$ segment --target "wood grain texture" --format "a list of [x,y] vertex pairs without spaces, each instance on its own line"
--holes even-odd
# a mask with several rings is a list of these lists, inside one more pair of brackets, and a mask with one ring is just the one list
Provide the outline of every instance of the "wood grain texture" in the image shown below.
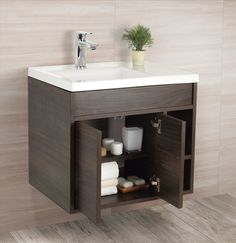
[[120,207],[126,205],[131,205],[131,206],[137,203],[148,202],[153,200],[155,201],[159,198],[157,193],[150,190],[144,190],[142,191],[135,192],[124,194],[120,194],[114,195],[107,197],[102,197],[101,200],[101,208],[105,208]]
[[[180,84],[178,85],[166,85],[156,86],[142,87],[112,90],[103,90],[99,91],[82,92],[72,93],[72,108],[73,116],[84,116],[99,115],[99,114],[111,116],[114,115],[114,117],[117,113],[128,112],[133,113],[138,112],[135,114],[142,114],[143,111],[147,112],[149,110],[169,108],[169,107],[184,106],[192,105],[192,84]],[[127,103],[129,108],[127,110]]]
[[103,221],[97,226],[103,231],[115,242],[133,243],[138,242],[157,242],[157,243],[161,242],[158,238],[158,236],[152,233],[148,228],[141,225],[134,217],[130,217],[129,213],[125,212],[127,213],[121,213],[114,215],[104,217]]
[[196,136],[195,138],[196,130],[196,111],[197,105],[196,107],[197,97],[197,84],[193,84],[193,103],[194,105],[192,110],[187,110],[183,112],[174,111],[172,112],[168,112],[168,115],[169,114],[180,119],[184,121],[186,121],[186,136],[185,157],[185,168],[186,172],[184,174],[185,178],[184,179],[184,187],[185,191],[192,192],[193,192],[194,178],[194,171],[195,165],[194,167],[195,157],[195,144]]
[[57,232],[65,241],[66,242],[96,242],[100,243],[107,242],[112,242],[112,240],[102,231],[94,224],[89,220],[87,218],[86,220],[71,222],[61,223],[63,224],[52,225],[51,228]]
[[29,183],[45,194],[68,212],[72,211],[74,207],[73,175],[72,171],[74,171],[74,162],[71,156],[71,132],[70,93],[63,90],[33,79],[29,77]]
[[150,210],[146,209],[136,212],[132,212],[128,213],[130,217],[135,218],[143,227],[147,228],[159,238],[161,242],[166,242],[170,243],[172,242],[176,243],[183,242],[181,243],[188,242],[192,242],[196,243],[205,242],[214,242],[209,239],[199,232],[190,226],[189,226],[187,222],[184,222],[164,208],[160,207],[155,207]]
[[[196,201],[187,201],[184,208],[180,210],[176,210],[173,206],[167,205],[163,206],[179,218],[203,234],[207,237],[215,242],[235,242],[236,237],[235,222],[226,215],[224,211],[227,207],[231,207],[231,212],[235,211],[235,199],[231,201],[228,205],[225,205],[218,211],[213,208],[211,204],[214,202],[219,203],[217,197],[212,197],[210,202],[210,198]],[[221,195],[222,200],[229,200],[234,197],[227,195]],[[208,201],[206,204],[206,200]]]
[[186,126],[186,122],[173,117],[172,116],[160,114],[157,118],[161,120],[161,134],[155,134],[153,139],[155,140],[155,154],[153,160],[155,161],[153,165],[154,169],[159,177],[161,182],[160,197],[177,207],[181,208],[183,203],[183,192],[184,164],[185,146]]
[[95,225],[88,219],[45,226],[21,230],[0,235],[0,243],[13,243],[17,242],[21,243],[42,242],[49,243],[53,242],[64,243],[84,242],[99,243],[108,242],[141,243],[145,242],[152,243],[184,243],[188,242],[199,243],[234,243],[236,238],[236,217],[235,213],[236,207],[236,197],[232,194],[224,194],[213,197],[209,197],[198,200],[191,200],[185,203],[185,207],[181,209],[177,209],[170,205],[154,206],[150,206],[137,210],[133,210],[129,212],[116,213],[111,215],[106,215],[101,223]]
[[[71,106],[72,98],[80,96],[82,93],[72,93],[37,80],[29,78],[29,169],[29,183],[46,195],[69,213],[79,210],[96,223],[100,220],[101,201],[100,197],[101,189],[101,148],[102,132],[94,127],[106,127],[107,119],[102,125],[102,120],[96,120],[84,122],[76,122],[73,116],[80,109],[79,102],[75,102],[76,106]],[[149,152],[154,155],[150,158],[150,166],[141,169],[142,175],[136,174],[147,179],[154,174],[160,177],[161,183],[161,195],[167,201],[178,207],[182,207],[185,148],[186,126],[186,122],[170,116],[158,113],[157,119],[161,119],[161,135],[157,134],[150,123],[150,115],[140,115],[145,121],[145,128],[151,129],[151,133],[144,132],[147,139],[145,146],[151,148]],[[152,109],[169,109],[168,104],[179,109],[186,104],[178,103],[188,97],[189,106],[192,102],[192,84],[181,84],[172,86],[168,85],[151,87],[155,91],[150,97],[147,87],[136,89],[114,90],[109,90],[116,98],[126,104],[132,101],[131,94],[142,93],[139,102],[142,106],[127,106],[117,104],[115,108],[121,112],[129,112],[133,115],[143,112],[147,113],[151,111],[148,104],[152,104]],[[110,207],[156,199],[158,195],[156,191],[149,190],[142,193],[131,193],[127,195],[114,195],[102,200],[102,208]],[[111,111],[106,111],[106,105],[107,98],[103,91],[98,91],[94,94],[100,97],[100,102],[87,105],[89,107],[97,106],[92,115],[96,116],[104,113],[110,115]],[[137,116],[129,116],[130,120],[137,125]],[[177,95],[169,97],[175,90],[184,91]],[[126,166],[125,170],[128,175],[135,172],[131,168],[131,173]],[[80,120],[83,114],[78,114],[76,119]],[[143,174],[145,170],[149,170],[148,174]],[[192,137],[190,137],[190,148],[192,143]],[[130,93],[129,99],[125,98]],[[122,91],[126,94],[120,95]]]
[[100,220],[100,213],[101,205],[100,207],[101,187],[101,150],[102,132],[86,124],[81,122],[77,122],[76,127],[76,160],[75,164],[76,174],[76,207],[93,221],[96,222]]

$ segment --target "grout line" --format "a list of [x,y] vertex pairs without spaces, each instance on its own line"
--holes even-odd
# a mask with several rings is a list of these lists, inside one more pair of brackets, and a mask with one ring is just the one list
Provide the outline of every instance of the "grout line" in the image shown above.
[[[209,237],[209,236],[202,232],[197,228],[183,219],[177,214],[174,212],[173,212],[167,208],[164,207],[165,209],[174,215],[179,219],[190,227],[197,231],[198,232],[202,235],[209,239],[210,241],[217,242],[217,241]],[[182,211],[185,215],[189,216],[191,216],[186,213],[187,212]],[[196,200],[191,200],[194,201]]]
[[[196,200],[196,202],[203,206],[205,206],[207,209],[212,211],[222,216],[222,218],[223,218],[230,222],[234,224],[236,222],[224,214],[221,210],[217,210],[217,209],[210,207],[212,206],[207,205],[206,201],[205,203],[200,201]],[[219,199],[215,198],[214,197],[213,195],[213,197],[209,197],[209,199],[212,199],[213,198],[217,200],[220,201]],[[225,202],[224,205],[225,203],[227,207],[227,205]],[[220,194],[223,195],[225,194]]]
[[220,96],[219,100],[220,104],[219,113],[219,151],[218,168],[218,172],[217,170],[218,176],[218,194],[220,191],[220,175],[221,157],[222,137],[222,100],[223,90],[222,92],[223,84],[223,76],[224,70],[223,72],[224,66],[224,36],[225,12],[225,0],[222,0],[222,20],[221,25],[222,23],[221,29],[222,33],[221,34],[221,68],[220,87]]
[[114,2],[114,8],[113,23],[113,32],[114,40],[113,38],[114,44],[113,42],[114,46],[113,44],[114,47],[113,52],[113,60],[116,61],[117,61],[116,58],[116,48],[117,50],[116,41],[116,33],[115,35],[116,31],[116,28],[117,24],[116,19],[117,17],[116,14],[117,16],[117,12],[116,8],[117,6],[116,1],[118,0],[113,0]]

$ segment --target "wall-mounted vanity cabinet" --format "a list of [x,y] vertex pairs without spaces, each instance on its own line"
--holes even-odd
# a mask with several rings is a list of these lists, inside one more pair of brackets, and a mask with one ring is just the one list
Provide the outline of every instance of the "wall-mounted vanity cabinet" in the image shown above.
[[[95,222],[101,218],[101,209],[162,198],[177,207],[182,207],[184,193],[191,193],[193,189],[194,153],[196,102],[196,94],[197,86],[196,82],[157,85],[119,88],[72,92],[38,79],[33,74],[29,79],[29,180],[31,184],[46,195],[56,203],[70,213],[81,211]],[[137,175],[148,180],[152,175],[156,175],[160,181],[159,191],[152,188],[142,191],[101,197],[101,164],[108,161],[118,161],[121,176]],[[101,157],[101,150],[102,138],[106,137],[111,129],[109,121],[116,117],[118,121],[121,116],[124,126],[138,126],[143,128],[143,144],[141,152],[125,153],[119,156],[111,156]],[[113,122],[113,128],[118,134],[120,129],[116,129],[116,122]],[[117,128],[121,125],[117,123]]]

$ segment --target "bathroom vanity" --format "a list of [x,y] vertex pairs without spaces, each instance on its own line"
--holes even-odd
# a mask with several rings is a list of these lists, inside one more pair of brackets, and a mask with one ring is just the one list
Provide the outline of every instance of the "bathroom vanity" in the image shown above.
[[[162,198],[177,207],[182,207],[183,199],[183,194],[193,192],[194,156],[195,125],[196,109],[196,98],[198,75],[182,71],[164,68],[152,63],[146,64],[145,68],[135,70],[127,63],[107,63],[103,64],[90,64],[86,70],[75,70],[73,65],[29,68],[29,183],[35,187],[64,209],[70,213],[80,211],[96,222],[101,218],[101,209]],[[101,197],[101,164],[107,161],[117,161],[123,176],[135,174],[147,180],[153,175],[157,176],[160,181],[159,190],[148,189],[143,191]],[[125,126],[138,126],[143,128],[143,146],[141,152],[125,153],[119,156],[111,156],[101,157],[101,139],[107,136],[109,128],[109,119],[122,117]],[[113,129],[115,130],[117,124],[113,121]]]

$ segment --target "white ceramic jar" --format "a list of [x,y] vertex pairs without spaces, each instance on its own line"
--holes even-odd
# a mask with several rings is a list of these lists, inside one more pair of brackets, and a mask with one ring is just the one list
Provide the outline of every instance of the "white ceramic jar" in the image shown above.
[[123,152],[123,143],[121,142],[114,142],[112,143],[110,149],[111,147],[111,154],[113,155],[117,155],[117,156],[122,154]]
[[102,141],[103,147],[104,147],[108,150],[106,151],[110,151],[111,145],[114,141],[114,139],[112,138],[104,138]]

